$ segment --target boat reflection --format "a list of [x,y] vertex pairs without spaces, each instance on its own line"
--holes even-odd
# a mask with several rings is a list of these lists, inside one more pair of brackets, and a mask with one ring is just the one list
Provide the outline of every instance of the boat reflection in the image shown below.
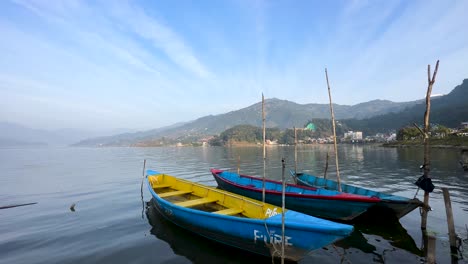
[[[373,262],[385,263],[388,261],[392,262],[392,258],[398,259],[398,255],[405,255],[409,253],[413,255],[412,261],[417,261],[424,255],[422,250],[416,245],[416,243],[399,221],[396,221],[391,224],[388,222],[383,225],[369,222],[361,223],[355,225],[355,231],[348,237],[334,244],[337,248],[342,248],[345,253],[361,255],[359,263],[364,263],[368,261],[368,257],[371,256]],[[388,256],[388,251],[392,251],[397,252],[395,256],[391,257]],[[409,258],[405,260],[411,262]]]
[[[151,201],[146,204],[146,215],[150,225],[151,225],[151,234],[168,243],[176,255],[184,256],[194,263],[232,263],[230,264],[240,263],[244,264],[273,263],[271,258],[255,254],[219,243],[193,233],[182,228],[165,219],[157,209],[152,204],[154,203]],[[274,263],[279,263],[276,259]],[[290,263],[294,262],[286,262]]]

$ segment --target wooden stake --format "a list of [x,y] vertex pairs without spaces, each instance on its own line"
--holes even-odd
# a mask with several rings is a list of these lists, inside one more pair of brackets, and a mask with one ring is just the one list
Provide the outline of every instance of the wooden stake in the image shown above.
[[241,175],[240,174],[240,154],[238,157],[237,170],[237,174]]
[[426,263],[429,264],[435,264],[436,262],[435,256],[436,242],[436,238],[433,236],[432,235],[428,235],[427,238],[427,244],[426,259]]
[[457,250],[457,246],[456,235],[455,231],[453,214],[452,209],[450,196],[449,191],[447,188],[443,187],[442,189],[443,193],[446,211],[447,220],[449,237],[451,252],[456,254]]
[[330,88],[328,76],[327,69],[325,68],[326,79],[328,88],[329,99],[330,103],[330,108],[332,120],[333,134],[334,145],[335,155],[336,170],[337,174],[338,191],[340,192],[342,191],[341,187],[341,183],[339,169],[338,154],[337,150],[336,135],[335,121],[333,108],[331,94],[331,90]]
[[[431,74],[430,65],[428,65],[428,86],[426,96],[426,110],[424,116],[424,128],[423,132],[424,140],[424,162],[423,167],[424,173],[424,177],[430,178],[429,174],[430,170],[430,149],[429,142],[430,122],[429,124],[430,116],[430,109],[431,107],[430,100],[433,84],[435,83],[435,79],[438,71],[439,63],[439,59],[436,63],[435,70],[431,79]],[[424,206],[422,210],[421,229],[426,231],[427,223],[427,217],[429,208],[429,192],[425,191],[424,196]]]

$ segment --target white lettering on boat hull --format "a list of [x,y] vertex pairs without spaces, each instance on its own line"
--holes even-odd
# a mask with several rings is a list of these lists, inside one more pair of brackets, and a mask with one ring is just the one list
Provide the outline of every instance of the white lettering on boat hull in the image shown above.
[[[256,244],[257,240],[262,240],[267,244],[281,244],[282,242],[282,236],[278,234],[274,233],[276,232],[272,230],[269,235],[266,235],[262,233],[262,232],[258,230],[254,230],[254,241]],[[294,245],[290,242],[292,239],[292,238],[293,237],[285,236],[285,244],[286,246],[290,246]]]

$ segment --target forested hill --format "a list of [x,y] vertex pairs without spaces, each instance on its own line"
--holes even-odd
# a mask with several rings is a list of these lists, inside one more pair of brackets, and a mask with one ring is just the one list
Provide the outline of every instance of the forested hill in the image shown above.
[[[465,122],[468,121],[468,79],[465,79],[462,83],[454,88],[449,94],[431,99],[431,103],[430,122],[443,125],[448,127],[455,128],[459,126],[461,122]],[[410,126],[414,123],[422,125],[424,114],[426,108],[425,101],[421,101],[421,102],[410,107],[399,113],[389,113],[361,120],[353,119],[343,120],[347,125],[355,130],[360,130],[369,135],[374,133],[396,129],[406,126]]]

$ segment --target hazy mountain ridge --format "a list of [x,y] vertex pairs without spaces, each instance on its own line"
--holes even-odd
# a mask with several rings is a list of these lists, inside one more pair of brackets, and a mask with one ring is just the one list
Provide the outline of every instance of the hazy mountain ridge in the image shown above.
[[[222,114],[205,116],[183,124],[130,134],[124,134],[113,136],[89,139],[79,142],[74,145],[81,146],[125,146],[134,144],[138,142],[148,141],[163,137],[173,138],[186,137],[200,137],[218,134],[237,125],[246,124],[256,126],[262,126],[262,104],[259,102],[248,107]],[[276,127],[282,129],[297,127],[302,127],[306,121],[315,118],[330,118],[329,104],[299,104],[290,101],[273,98],[265,100],[265,109],[267,116],[266,123],[267,127]],[[399,103],[386,100],[375,100],[351,106],[334,104],[335,115],[337,119],[352,118],[363,118],[370,117],[384,113],[397,112],[417,103],[419,101],[405,102]]]
[[78,129],[74,129],[68,128],[53,130],[36,129],[15,123],[9,122],[0,122],[0,146],[6,146],[10,147],[15,146],[60,145],[68,145],[84,139],[97,136],[102,133],[89,131]]
[[[71,141],[73,137],[69,132],[66,140],[61,140],[62,134],[53,133],[49,131],[29,129],[29,133],[15,131],[9,122],[10,132],[5,127],[5,122],[0,122],[0,137],[23,142],[42,143],[55,142],[59,141],[65,144],[75,143],[74,146],[128,146],[165,137],[173,139],[195,139],[218,134],[237,125],[251,125],[260,127],[262,123],[261,102],[241,109],[222,114],[205,116],[192,121],[178,123],[168,126],[149,130],[130,133],[123,133],[111,136],[95,137],[85,139],[81,138]],[[387,100],[375,100],[350,106],[334,104],[335,117],[354,130],[360,130],[369,135],[379,132],[386,132],[397,129],[403,126],[422,122],[425,109],[424,99],[407,102],[394,102]],[[302,127],[308,120],[324,118],[330,119],[329,104],[300,104],[286,100],[273,98],[265,100],[265,108],[267,116],[266,123],[267,127],[283,129],[295,127]],[[431,117],[431,122],[445,125],[451,127],[456,127],[468,117],[468,79],[465,79],[462,84],[454,88],[449,94],[432,98]]]

